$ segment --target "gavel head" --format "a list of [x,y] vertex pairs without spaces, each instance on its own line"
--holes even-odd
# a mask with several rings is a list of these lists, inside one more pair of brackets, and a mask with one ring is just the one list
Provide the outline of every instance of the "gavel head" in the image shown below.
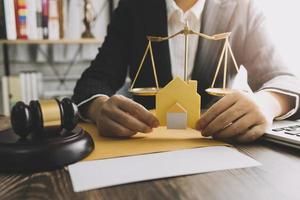
[[78,122],[78,110],[76,105],[68,98],[65,98],[61,101],[54,99],[50,100],[32,101],[27,105],[23,102],[17,102],[15,106],[12,108],[11,115],[11,121],[14,132],[22,138],[26,138],[30,134],[37,136],[43,136],[47,132],[59,133],[63,130],[70,131],[74,129]]

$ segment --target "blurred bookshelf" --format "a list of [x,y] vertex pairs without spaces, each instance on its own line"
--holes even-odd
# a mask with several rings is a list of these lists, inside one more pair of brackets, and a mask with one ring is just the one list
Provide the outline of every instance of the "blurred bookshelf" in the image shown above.
[[[70,76],[69,71],[79,62],[79,57],[85,45],[95,45],[99,46],[103,43],[103,38],[95,37],[84,37],[83,33],[74,39],[74,30],[69,28],[69,24],[74,22],[74,17],[78,15],[78,11],[83,12],[85,17],[90,14],[95,14],[95,20],[99,13],[88,13],[95,11],[86,9],[93,7],[91,0],[77,0],[77,4],[70,0],[0,0],[0,47],[2,45],[4,74],[1,78],[2,100],[2,114],[9,115],[11,107],[18,101],[21,100],[28,104],[30,100],[37,100],[43,98],[59,98],[65,96],[72,96],[72,91],[67,86],[66,82],[70,79],[74,80],[79,78],[79,76]],[[53,75],[47,74],[43,74],[39,71],[23,71],[19,74],[11,74],[11,64],[10,47],[18,45],[28,45],[37,46],[37,50],[44,59],[43,64],[51,69]],[[65,66],[63,71],[57,69],[57,63],[51,59],[51,55],[41,47],[47,45],[52,50],[52,46],[61,45],[71,45],[74,50],[70,59],[65,61]],[[108,8],[108,20],[110,20],[114,9],[114,0],[105,0],[102,4],[103,8]],[[59,84],[58,89],[50,91],[43,88],[43,83],[48,80],[55,81]],[[91,30],[84,22],[85,32]],[[82,19],[77,19],[78,23],[83,23],[86,18]],[[80,10],[71,5],[81,5]],[[102,12],[104,9],[100,8],[98,12]]]
[[[4,75],[1,79],[2,91],[2,110],[4,115],[9,115],[11,107],[18,101],[21,100],[27,103],[31,100],[37,100],[41,98],[58,98],[72,95],[72,90],[61,89],[55,90],[45,90],[43,87],[42,89],[44,81],[50,80],[59,81],[59,87],[63,86],[67,80],[69,80],[68,74],[71,69],[77,62],[77,58],[81,51],[84,45],[89,45],[96,44],[100,46],[103,40],[96,38],[86,38],[82,39],[65,39],[51,40],[47,39],[37,40],[25,40],[21,39],[13,40],[0,40],[0,45],[4,46],[3,47],[4,65]],[[63,72],[58,72],[54,64],[47,61],[45,62],[52,70],[55,76],[42,76],[40,72],[34,71],[26,71],[18,75],[11,75],[10,70],[11,62],[10,64],[9,47],[9,46],[13,45],[77,45],[77,50],[76,50],[72,59],[65,65],[68,65],[68,69]],[[44,53],[45,59],[48,60],[48,55]],[[74,80],[80,76],[76,77],[70,77]],[[23,76],[25,76],[30,76],[27,78]]]

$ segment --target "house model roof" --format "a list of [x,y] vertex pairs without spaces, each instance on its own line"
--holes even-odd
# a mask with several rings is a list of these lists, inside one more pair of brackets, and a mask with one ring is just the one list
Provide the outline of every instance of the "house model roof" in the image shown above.
[[191,80],[189,80],[187,84],[185,81],[178,77],[176,77],[168,84],[163,88],[160,91],[160,93],[164,93],[170,90],[172,90],[176,89],[180,91],[182,89],[186,89],[191,91],[192,92],[197,93],[197,81]]
[[187,112],[185,108],[180,105],[179,103],[175,103],[168,111],[170,113],[186,113]]

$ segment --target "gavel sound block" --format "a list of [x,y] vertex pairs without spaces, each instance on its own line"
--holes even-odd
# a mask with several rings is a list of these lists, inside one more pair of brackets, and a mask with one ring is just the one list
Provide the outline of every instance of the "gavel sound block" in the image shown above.
[[80,128],[76,126],[78,121],[77,106],[69,99],[63,99],[62,101],[54,100],[32,101],[27,105],[22,102],[18,102],[12,109],[11,117],[12,129],[0,132],[0,158],[1,162],[0,167],[0,172],[31,172],[51,170],[62,167],[81,160],[92,152],[94,148],[94,144],[90,135]]

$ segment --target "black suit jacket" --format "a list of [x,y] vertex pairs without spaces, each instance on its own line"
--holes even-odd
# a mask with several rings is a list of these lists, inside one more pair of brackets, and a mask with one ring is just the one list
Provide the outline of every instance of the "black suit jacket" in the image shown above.
[[[83,73],[75,88],[73,98],[75,103],[79,103],[97,94],[114,95],[117,90],[123,86],[127,73],[132,81],[136,73],[147,44],[146,36],[150,35],[157,36],[168,36],[168,30],[165,0],[122,0],[115,11],[111,22],[109,26],[106,38],[96,57],[92,62],[90,67]],[[255,5],[253,0],[207,0],[202,16],[201,28],[201,32],[210,35],[226,32],[232,32],[230,43],[239,65],[244,65],[248,71],[249,77],[249,84],[254,91],[261,89],[271,89],[273,88],[299,95],[300,91],[299,87],[295,87],[295,84],[299,84],[298,80],[289,72],[278,55],[272,41],[269,40],[268,33],[264,25],[265,19],[263,15]],[[213,77],[222,48],[223,42],[208,41],[200,37],[192,75],[192,79],[198,81],[198,91],[202,98],[202,107],[209,105],[213,97],[206,93],[205,89],[209,88]],[[170,55],[168,42],[161,43],[153,43],[153,48],[157,71],[160,88],[164,86],[173,79],[171,72]],[[150,59],[148,56],[141,71],[140,76],[136,83],[135,87],[153,87],[155,84]],[[134,97],[134,100],[149,108],[154,108],[154,97]],[[234,68],[231,62],[229,66],[229,80],[235,73]],[[220,75],[216,83],[220,85],[222,80]],[[276,80],[278,76],[281,80]]]

